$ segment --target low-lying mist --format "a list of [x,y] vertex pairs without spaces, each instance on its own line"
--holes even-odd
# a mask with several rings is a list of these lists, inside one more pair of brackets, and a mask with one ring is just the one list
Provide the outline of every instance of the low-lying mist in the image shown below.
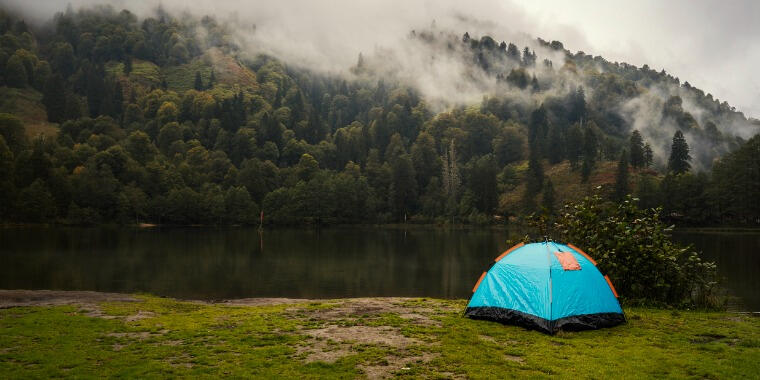
[[[546,26],[511,2],[490,0],[460,1],[393,1],[359,2],[347,0],[321,1],[296,0],[268,2],[254,2],[245,0],[189,2],[179,0],[141,1],[54,0],[44,2],[10,1],[8,5],[25,15],[29,21],[43,23],[68,7],[74,8],[109,5],[116,9],[127,9],[141,17],[153,16],[158,8],[182,19],[211,15],[230,30],[241,55],[250,57],[265,54],[278,58],[290,66],[304,68],[318,73],[356,78],[390,78],[417,90],[432,111],[441,112],[453,106],[478,104],[486,97],[505,97],[533,108],[548,98],[565,96],[579,86],[585,86],[587,100],[595,95],[588,85],[590,76],[605,72],[601,65],[594,70],[563,70],[567,57],[565,50],[548,48],[527,32],[557,33],[545,36],[547,40],[557,39],[570,44],[588,45],[581,33],[566,25]],[[704,109],[689,91],[673,83],[649,87],[639,95],[613,107],[630,129],[638,129],[653,146],[657,163],[664,164],[669,152],[669,139],[677,129],[684,128],[664,113],[665,103],[675,94],[682,98],[681,108],[697,121],[696,129],[684,131],[692,147],[696,169],[708,168],[712,158],[729,149],[706,139],[701,131],[709,123],[714,123],[722,133],[748,138],[759,130],[743,118],[729,117],[716,118],[713,110]],[[505,75],[520,64],[504,59],[486,71],[474,63],[476,54],[460,40],[466,31],[475,39],[486,35],[494,37],[496,43],[514,43],[521,52],[526,47],[536,54],[536,65],[525,68],[527,74],[543,84],[539,92],[507,85],[497,79],[496,73]],[[361,53],[362,71],[356,70]],[[551,67],[541,63],[545,60],[551,61]],[[434,36],[432,40],[420,36]]]

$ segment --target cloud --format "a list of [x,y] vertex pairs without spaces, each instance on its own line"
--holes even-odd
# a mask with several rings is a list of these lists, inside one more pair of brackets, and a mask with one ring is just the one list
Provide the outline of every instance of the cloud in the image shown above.
[[[450,0],[389,0],[379,1],[329,0],[318,1],[304,0],[261,1],[239,0],[196,1],[176,0],[51,0],[47,1],[5,0],[6,5],[19,10],[32,21],[43,22],[70,5],[75,9],[105,3],[117,9],[126,8],[140,16],[152,15],[158,6],[177,14],[184,12],[197,16],[212,14],[235,30],[237,40],[245,52],[271,54],[292,65],[334,75],[348,75],[362,52],[369,67],[382,74],[390,74],[416,88],[437,111],[451,104],[480,102],[483,95],[499,91],[524,104],[535,104],[548,94],[565,93],[580,83],[578,77],[565,73],[561,85],[539,95],[500,86],[493,77],[473,69],[465,50],[455,55],[444,53],[446,47],[409,39],[410,30],[428,30],[445,35],[450,32],[457,39],[466,31],[475,38],[485,35],[535,49],[541,60],[548,56],[558,68],[562,63],[563,55],[537,47],[535,37],[562,41],[567,49],[602,56],[611,61],[624,61],[641,66],[645,63],[657,70],[661,68],[722,100],[727,100],[753,116],[760,115],[760,80],[755,67],[760,60],[760,24],[753,19],[760,13],[760,2],[749,0],[720,3],[716,1],[697,2],[682,0],[664,2],[652,0],[620,3],[598,0],[578,4],[561,0],[536,0],[520,3],[501,0],[475,0],[466,2]],[[662,142],[654,147],[659,158],[667,157],[667,141],[676,127],[670,122],[662,119],[662,103],[672,94],[682,94],[684,106],[703,126],[702,109],[677,87],[658,89],[620,106],[620,113],[652,140]],[[728,119],[720,127],[747,138],[748,129]],[[540,72],[539,79],[557,74]],[[501,69],[509,71],[508,63]]]

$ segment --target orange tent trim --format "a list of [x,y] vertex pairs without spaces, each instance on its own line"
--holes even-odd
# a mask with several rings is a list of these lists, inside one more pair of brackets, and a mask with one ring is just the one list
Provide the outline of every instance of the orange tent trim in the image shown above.
[[613,293],[616,298],[619,298],[618,294],[616,291],[616,290],[611,281],[607,275],[604,276],[604,277],[606,280]]
[[571,244],[568,244],[566,245],[576,251],[582,255],[590,261],[596,266],[597,264],[597,262],[586,253],[579,248]]
[[494,260],[496,262],[497,262],[510,253],[515,250],[523,246],[525,244],[521,242],[521,243],[518,244],[512,247],[503,253]]
[[473,294],[475,292],[486,275],[488,273],[484,271],[476,283],[473,289],[472,290]]

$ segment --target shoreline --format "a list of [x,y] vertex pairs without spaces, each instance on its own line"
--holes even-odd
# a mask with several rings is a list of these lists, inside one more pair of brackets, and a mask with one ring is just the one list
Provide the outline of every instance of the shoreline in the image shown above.
[[[49,223],[7,223],[0,223],[0,228],[125,228],[143,230],[182,229],[258,229],[263,231],[296,229],[300,230],[339,229],[370,229],[375,228],[393,230],[429,230],[433,229],[440,230],[464,230],[485,229],[497,231],[508,231],[512,230],[521,231],[531,230],[531,226],[517,222],[511,223],[489,224],[482,225],[458,223],[454,224],[420,223],[393,223],[375,224],[367,223],[345,224],[306,224],[284,225],[245,225],[235,224],[227,225],[195,224],[183,225],[150,223],[128,224],[102,223],[104,224],[81,225],[60,223],[53,222]],[[732,226],[686,226],[682,227],[674,227],[671,233],[760,234],[760,227]]]
[[[0,289],[0,309],[18,307],[41,306],[86,305],[108,302],[140,302],[143,296],[152,297],[174,301],[205,305],[254,306],[268,306],[311,303],[329,303],[345,301],[356,302],[365,302],[374,301],[391,303],[399,301],[403,302],[413,300],[437,300],[437,298],[425,297],[352,297],[319,299],[315,298],[263,297],[252,297],[211,300],[185,299],[136,293],[124,293],[76,290],[51,290],[43,289],[39,290],[19,289]],[[444,299],[448,301],[466,301],[466,299]]]

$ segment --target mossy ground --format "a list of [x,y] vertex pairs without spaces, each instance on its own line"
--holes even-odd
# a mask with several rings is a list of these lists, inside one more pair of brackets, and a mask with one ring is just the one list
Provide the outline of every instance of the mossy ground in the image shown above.
[[137,295],[136,301],[50,306],[31,306],[0,309],[0,378],[97,377],[128,377],[151,378],[178,377],[344,378],[400,376],[434,378],[509,378],[513,377],[612,378],[754,378],[760,371],[760,318],[720,312],[696,312],[633,308],[625,310],[630,323],[613,328],[551,336],[510,326],[464,318],[462,313],[466,300],[401,299],[397,298],[308,301],[209,304]]

